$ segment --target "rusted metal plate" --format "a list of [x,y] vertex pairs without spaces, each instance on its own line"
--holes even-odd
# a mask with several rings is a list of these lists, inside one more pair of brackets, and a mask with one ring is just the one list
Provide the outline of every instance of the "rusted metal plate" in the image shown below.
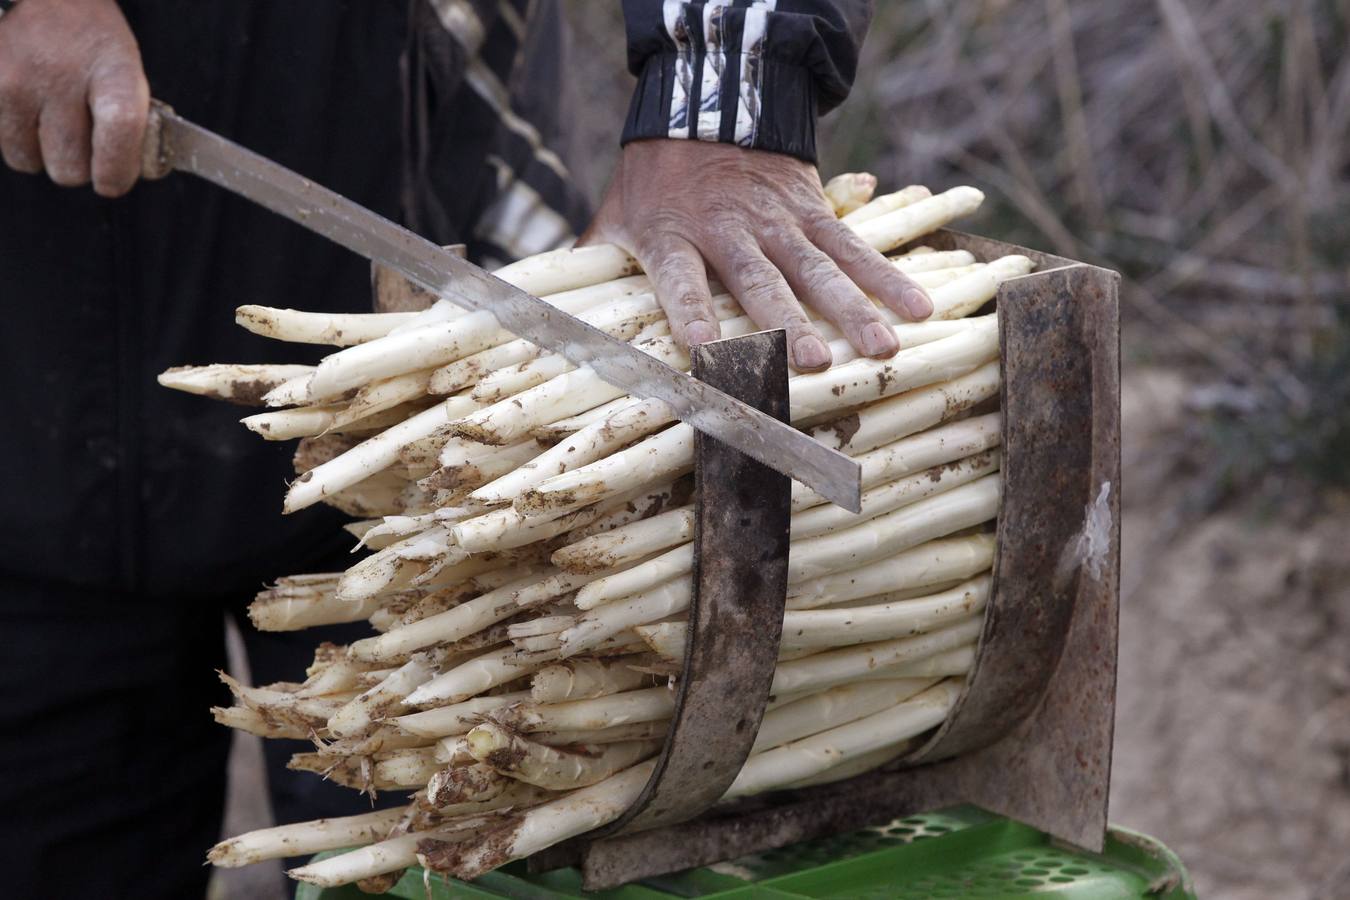
[[[1076,568],[1066,566],[1081,541],[1086,512],[1094,500],[1092,463],[1095,395],[1093,388],[1094,347],[1085,324],[1085,309],[1106,300],[1101,291],[1115,286],[1091,267],[1075,266],[1010,281],[1001,287],[998,297],[1001,354],[1002,466],[1003,492],[999,515],[992,601],[986,614],[978,663],[966,693],[933,741],[910,761],[928,761],[971,751],[996,739],[1026,717],[1038,703],[1061,655],[1075,604]],[[1092,545],[1104,557],[1105,535]]]
[[[696,524],[690,631],[671,728],[652,777],[637,801],[606,833],[666,826],[696,816],[722,797],[749,755],[768,697],[776,661],[786,594],[791,479],[700,432],[695,441]],[[785,332],[778,330],[696,346],[692,354],[693,375],[783,421],[789,415]],[[588,886],[605,868],[602,842],[593,845],[584,863]]]
[[1043,270],[1006,282],[998,294],[1003,359],[1004,483],[994,588],[968,689],[946,724],[897,767],[831,785],[754,798],[710,811],[692,822],[607,839],[589,852],[587,887],[608,886],[739,856],[956,803],[972,802],[1088,849],[1100,849],[1105,832],[1114,718],[1119,564],[1119,374],[1118,275],[1102,269],[946,230],[923,241],[940,249],[970,249],[981,260],[1016,252],[1031,256]]
[[929,744],[908,758],[910,764],[956,757],[951,777],[959,784],[961,798],[1031,825],[1077,845],[1099,850],[1105,833],[1114,718],[1119,558],[1119,344],[1117,275],[1095,267],[1078,265],[1012,280],[1001,287],[998,300],[1003,356],[1003,499],[999,518],[994,587],[975,666],[965,696]]

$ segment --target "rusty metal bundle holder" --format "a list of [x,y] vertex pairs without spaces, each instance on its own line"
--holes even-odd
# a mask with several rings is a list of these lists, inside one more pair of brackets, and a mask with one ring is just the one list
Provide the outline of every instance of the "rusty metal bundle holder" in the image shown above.
[[[586,889],[597,890],[964,802],[1013,818],[1082,848],[1100,850],[1105,836],[1115,702],[1119,553],[1119,369],[1118,276],[1108,270],[951,230],[923,239],[937,249],[968,249],[980,260],[1018,252],[1034,259],[1036,272],[1003,283],[996,298],[1001,340],[1002,494],[991,595],[968,687],[947,719],[924,744],[890,767],[832,784],[753,797],[714,807],[747,756],[767,701],[776,659],[786,587],[790,484],[788,479],[700,434],[696,450],[695,588],[684,669],[669,736],[646,790],[618,822],[531,858],[532,871],[580,864]],[[786,416],[786,356],[782,331],[710,344],[695,355],[695,375],[779,418]]]

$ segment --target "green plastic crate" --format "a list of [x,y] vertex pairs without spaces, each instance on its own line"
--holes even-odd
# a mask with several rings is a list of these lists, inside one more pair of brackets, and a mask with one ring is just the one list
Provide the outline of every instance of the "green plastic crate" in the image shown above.
[[[574,868],[530,875],[522,862],[513,863],[470,884],[433,876],[427,884],[420,869],[410,870],[387,896],[417,900],[460,898],[514,898],[518,900],[562,900],[585,897],[601,900],[668,900],[672,898],[717,898],[721,900],[768,900],[772,898],[847,898],[851,900],[929,900],[933,898],[999,898],[1052,897],[1067,900],[1116,900],[1120,898],[1186,900],[1195,896],[1186,871],[1174,853],[1152,838],[1120,828],[1111,828],[1103,854],[1092,854],[1060,845],[1038,830],[967,806],[898,820],[886,826],[803,843],[673,875],[649,879],[614,890],[583,893],[580,872]],[[354,887],[325,890],[302,884],[296,900],[352,900],[369,897]]]

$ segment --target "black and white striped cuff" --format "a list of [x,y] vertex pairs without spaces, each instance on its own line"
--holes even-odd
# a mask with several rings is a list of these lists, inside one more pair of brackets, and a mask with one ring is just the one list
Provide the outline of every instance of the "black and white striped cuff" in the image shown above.
[[680,138],[731,143],[750,148],[780,152],[814,163],[816,114],[815,84],[811,73],[804,67],[765,58],[766,15],[763,9],[736,10],[737,15],[720,15],[728,8],[708,6],[700,28],[688,28],[683,16],[666,24],[676,50],[648,57],[641,72],[623,131],[622,143],[645,138]]

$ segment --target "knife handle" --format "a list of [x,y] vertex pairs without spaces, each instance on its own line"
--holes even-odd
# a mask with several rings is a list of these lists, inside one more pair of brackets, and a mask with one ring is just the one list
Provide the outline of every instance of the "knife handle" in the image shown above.
[[148,180],[157,180],[169,174],[173,168],[163,137],[163,117],[174,115],[173,109],[162,101],[151,99],[142,148],[142,164],[141,177]]

